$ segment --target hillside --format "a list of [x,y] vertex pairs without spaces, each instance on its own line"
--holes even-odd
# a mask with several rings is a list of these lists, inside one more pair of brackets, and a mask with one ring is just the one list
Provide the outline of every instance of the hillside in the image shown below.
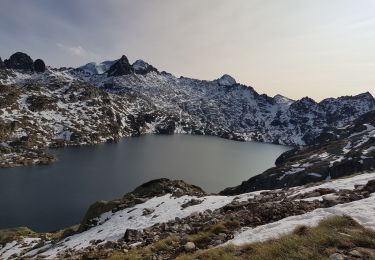
[[156,68],[139,59],[131,65],[125,55],[114,61],[106,61],[100,64],[91,63],[78,68],[54,68],[44,65],[43,61],[33,61],[26,53],[15,53],[0,68],[0,149],[0,167],[7,167],[25,165],[50,163],[55,159],[44,152],[44,148],[71,145],[81,145],[115,141],[119,138],[147,134],[168,134],[179,133],[217,136],[229,139],[248,141],[252,140],[257,141],[298,146],[311,144],[316,137],[333,129],[345,126],[362,115],[375,109],[375,100],[368,92],[355,96],[346,96],[335,99],[331,98],[318,102],[306,97],[295,101],[279,95],[272,97],[258,93],[251,87],[240,84],[227,74],[216,80],[210,81],[178,77],[166,72],[159,72]]

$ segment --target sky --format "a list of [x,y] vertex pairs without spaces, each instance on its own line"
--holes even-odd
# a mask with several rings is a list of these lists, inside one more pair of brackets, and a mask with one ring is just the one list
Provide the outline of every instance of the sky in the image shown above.
[[357,94],[368,91],[375,96],[375,0],[181,0],[41,0],[0,0],[0,57],[7,58],[16,51],[26,52],[35,59],[40,57],[48,64],[56,67],[69,66],[79,66],[93,61],[97,62],[116,59],[125,54],[131,62],[141,58],[159,69],[181,76],[210,80],[218,78],[224,74],[229,74],[239,82],[253,87],[260,93],[265,93],[271,96],[279,94],[295,99],[309,96],[319,101],[323,98]]

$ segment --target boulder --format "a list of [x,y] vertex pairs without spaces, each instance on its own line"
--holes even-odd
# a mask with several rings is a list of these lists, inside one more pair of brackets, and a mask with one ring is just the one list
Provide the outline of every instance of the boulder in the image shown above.
[[10,69],[25,70],[30,71],[34,71],[34,63],[30,56],[27,55],[27,54],[20,52],[14,53],[16,54],[11,55],[9,59],[4,61],[6,67]]
[[133,67],[130,64],[126,56],[124,54],[119,60],[110,67],[107,73],[108,73],[108,76],[118,76],[127,75],[133,73],[134,71]]
[[192,242],[187,242],[184,246],[185,251],[189,251],[187,252],[193,251],[196,247],[194,243]]
[[375,191],[375,179],[369,181],[368,182],[364,187],[363,189],[366,191],[368,191],[370,193],[374,193]]
[[331,254],[329,257],[330,260],[344,260],[345,258],[342,254],[338,253],[333,253],[335,254]]
[[35,72],[41,73],[45,72],[46,68],[46,66],[43,60],[39,59],[38,59],[36,60],[35,60],[34,64],[34,68]]
[[133,229],[128,229],[125,231],[124,238],[125,242],[135,242],[141,239],[142,235],[141,231]]

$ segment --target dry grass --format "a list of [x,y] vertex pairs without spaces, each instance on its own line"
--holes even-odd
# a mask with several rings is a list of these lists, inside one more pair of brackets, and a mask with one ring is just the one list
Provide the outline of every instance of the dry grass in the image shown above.
[[[239,259],[266,260],[270,259],[275,260],[298,260],[307,259],[315,260],[328,259],[329,255],[336,252],[349,252],[355,248],[360,251],[364,255],[365,259],[375,259],[375,231],[366,229],[349,217],[342,217],[336,216],[321,221],[317,227],[312,228],[304,226],[297,227],[293,233],[273,240],[241,246],[230,245],[206,250],[200,250],[193,253],[185,253],[181,254],[176,258],[179,260],[226,260]],[[113,260],[127,260],[150,259],[156,254],[165,256],[167,258],[173,258],[181,245],[179,241],[176,237],[171,237],[166,239],[159,241],[148,247],[133,249],[126,253],[116,252],[108,259]],[[232,227],[237,225],[233,222],[224,222],[208,227],[204,231],[189,236],[188,240],[194,242],[198,247],[202,248],[207,245],[215,234],[225,232]]]
[[[184,254],[177,258],[180,260],[203,259],[252,259],[256,260],[275,259],[327,259],[330,254],[339,251],[349,251],[355,248],[367,248],[368,259],[374,259],[375,255],[375,232],[364,228],[349,217],[332,217],[320,222],[319,226],[314,228],[303,227],[299,227],[291,234],[283,236],[277,239],[261,243],[256,243],[238,247],[232,245],[203,251],[199,251],[193,254]],[[371,257],[371,252],[374,253]]]

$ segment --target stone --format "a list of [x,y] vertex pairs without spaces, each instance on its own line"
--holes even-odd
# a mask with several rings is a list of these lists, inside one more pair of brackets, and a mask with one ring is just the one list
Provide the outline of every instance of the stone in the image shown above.
[[148,208],[144,208],[143,211],[142,215],[145,216],[152,214],[155,210],[153,209]]
[[338,203],[338,196],[336,195],[331,194],[327,195],[324,195],[322,198],[324,203],[328,204],[329,205],[334,205]]
[[370,193],[374,193],[375,191],[375,179],[369,181],[368,182],[364,187],[363,189],[368,192]]
[[195,250],[196,247],[194,243],[192,242],[187,242],[184,246],[185,251],[189,251],[188,252]]
[[344,260],[345,258],[342,254],[338,253],[333,253],[335,254],[331,254],[329,257],[330,260]]
[[363,256],[360,252],[356,250],[353,250],[349,252],[350,255],[357,258],[362,258]]
[[128,229],[125,231],[124,238],[125,242],[133,242],[137,241],[141,239],[141,235],[142,235],[141,231],[133,229]]
[[43,60],[39,59],[38,59],[34,61],[34,68],[35,72],[40,73],[41,73],[45,72],[46,68],[46,66]]
[[215,240],[214,243],[215,247],[216,246],[223,244],[223,241],[221,240]]
[[225,233],[219,233],[216,238],[220,240],[225,240],[227,236]]
[[187,231],[191,231],[191,227],[187,224],[185,224],[182,226],[182,230],[186,232]]

